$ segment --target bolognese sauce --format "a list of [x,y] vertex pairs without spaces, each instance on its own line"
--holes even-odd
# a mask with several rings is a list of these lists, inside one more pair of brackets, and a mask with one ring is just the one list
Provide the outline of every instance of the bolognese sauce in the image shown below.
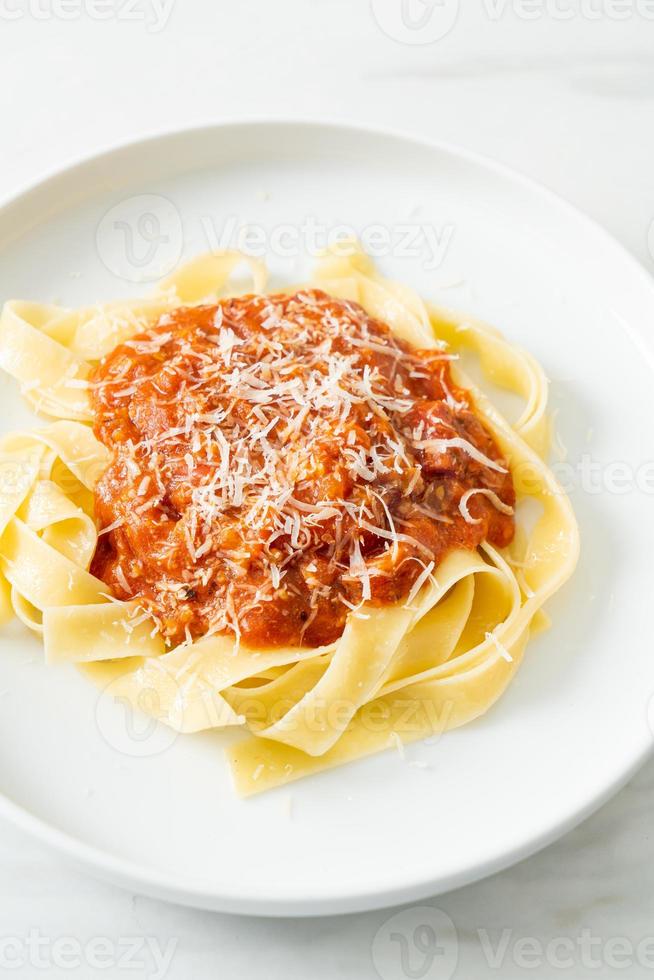
[[455,548],[475,549],[484,539],[499,547],[509,544],[514,534],[512,479],[498,446],[476,413],[471,394],[452,382],[447,348],[413,349],[355,304],[310,288],[290,295],[245,296],[171,312],[146,331],[117,347],[100,362],[91,379],[95,434],[111,450],[111,461],[95,489],[96,516],[102,528],[91,569],[122,599],[139,599],[170,644],[217,632],[231,632],[254,647],[329,644],[342,634],[348,614],[363,602],[378,604],[411,600],[446,554]]

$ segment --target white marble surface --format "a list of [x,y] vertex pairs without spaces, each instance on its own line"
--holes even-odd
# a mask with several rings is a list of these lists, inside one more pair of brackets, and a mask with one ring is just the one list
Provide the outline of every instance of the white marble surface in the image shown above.
[[[396,126],[485,152],[541,180],[597,218],[654,272],[647,238],[654,211],[654,2],[631,0],[470,0],[446,36],[430,44],[403,43],[382,33],[367,0],[243,0],[239,4],[198,0],[91,0],[0,0],[0,114],[4,135],[0,164],[0,196],[4,197],[43,172],[120,139],[219,117],[308,116]],[[446,912],[456,925],[439,931],[440,952],[433,954],[429,925],[434,912],[415,909],[389,922],[396,911],[300,922],[232,918],[169,906],[100,884],[63,866],[59,859],[5,825],[0,832],[0,967],[21,977],[54,976],[241,978],[439,978],[601,976],[647,977],[654,971],[654,840],[650,831],[654,794],[654,761],[621,794],[580,828],[539,855],[495,877],[427,903]],[[456,0],[443,0],[425,20],[424,34],[456,10]],[[372,0],[394,34],[401,0]],[[430,11],[413,0],[412,17]]]

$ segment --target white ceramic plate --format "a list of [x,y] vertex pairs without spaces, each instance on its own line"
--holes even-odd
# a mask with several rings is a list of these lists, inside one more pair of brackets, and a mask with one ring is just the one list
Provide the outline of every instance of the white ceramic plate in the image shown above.
[[[613,793],[645,758],[652,743],[650,701],[654,686],[651,626],[654,379],[651,372],[654,285],[644,271],[598,227],[547,191],[489,162],[454,149],[382,133],[302,123],[244,123],[193,130],[114,149],[47,179],[0,209],[0,294],[77,304],[142,293],[150,287],[137,282],[167,272],[180,255],[232,243],[238,225],[256,226],[248,244],[267,244],[272,267],[281,279],[298,279],[308,267],[307,256],[336,225],[351,225],[382,253],[381,268],[441,302],[491,320],[540,359],[552,381],[552,401],[567,460],[557,468],[570,489],[582,534],[582,558],[574,579],[548,606],[554,627],[531,644],[519,676],[501,702],[479,721],[434,742],[408,747],[404,759],[392,751],[243,803],[234,796],[218,735],[171,738],[165,731],[129,726],[121,706],[99,696],[73,669],[45,669],[39,642],[16,624],[2,631],[0,655],[0,811],[98,874],[137,890],[206,908],[271,915],[345,912],[412,900],[469,882],[522,858],[569,829]],[[1,427],[12,428],[30,421],[11,382],[1,380]]]

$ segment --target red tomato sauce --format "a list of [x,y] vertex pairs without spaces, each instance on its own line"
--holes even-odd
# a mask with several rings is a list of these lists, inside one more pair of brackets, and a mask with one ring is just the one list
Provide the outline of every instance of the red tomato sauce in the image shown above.
[[447,349],[413,350],[355,303],[338,300],[314,289],[293,295],[247,296],[222,300],[220,304],[178,309],[141,334],[115,348],[100,362],[91,379],[95,435],[111,450],[112,458],[95,491],[96,516],[102,530],[91,570],[122,599],[138,598],[171,644],[215,632],[232,632],[254,647],[285,645],[321,646],[340,637],[350,610],[366,600],[378,605],[406,599],[452,548],[474,549],[485,539],[502,548],[514,534],[512,479],[496,443],[476,413],[471,394],[452,383]]

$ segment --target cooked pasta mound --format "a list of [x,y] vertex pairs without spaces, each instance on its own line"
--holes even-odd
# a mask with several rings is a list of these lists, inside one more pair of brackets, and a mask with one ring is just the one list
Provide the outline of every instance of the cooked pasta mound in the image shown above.
[[[503,692],[519,666],[530,633],[546,624],[542,605],[571,575],[578,555],[578,532],[570,504],[545,461],[548,448],[547,383],[538,363],[487,325],[437,309],[403,286],[382,278],[355,244],[320,261],[310,284],[267,293],[264,265],[233,252],[204,255],[179,268],[148,300],[71,310],[18,301],[6,302],[0,321],[0,365],[15,378],[35,411],[51,420],[45,428],[3,436],[0,499],[0,607],[3,619],[15,614],[43,636],[47,663],[75,662],[93,681],[182,733],[239,725],[249,734],[226,749],[237,788],[245,796],[395,745],[464,724],[486,711]],[[461,369],[461,354],[476,355],[488,383],[520,396],[524,410],[510,424]],[[537,504],[537,520],[520,519],[525,501]],[[246,265],[251,281],[241,290],[236,277]]]

